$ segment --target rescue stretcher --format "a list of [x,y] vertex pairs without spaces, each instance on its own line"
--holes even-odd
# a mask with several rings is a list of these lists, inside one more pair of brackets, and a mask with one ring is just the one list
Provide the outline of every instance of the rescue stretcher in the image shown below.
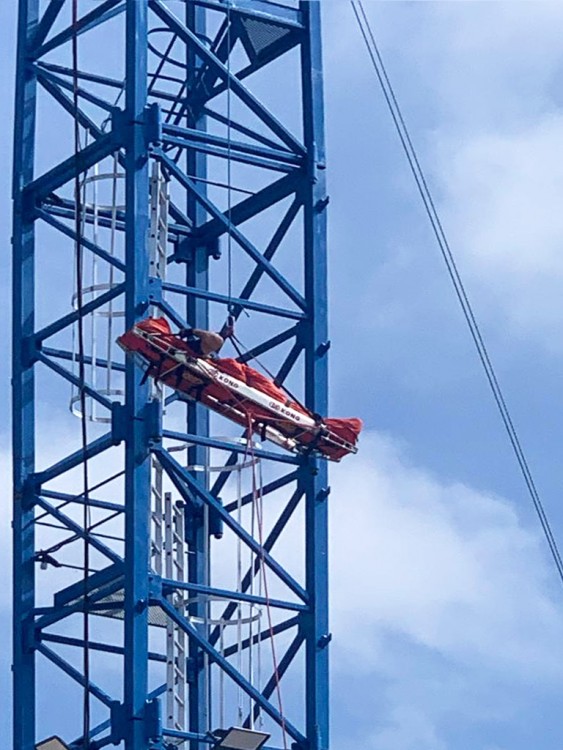
[[362,427],[362,420],[354,418],[344,419],[324,418],[313,414],[295,401],[279,386],[253,368],[232,358],[208,358],[196,354],[184,340],[172,332],[166,318],[146,318],[117,339],[118,343],[126,352],[139,356],[146,367],[146,375],[176,390],[182,398],[200,402],[212,410],[285,449],[298,453],[316,452],[336,462],[348,454],[357,452],[356,444]]

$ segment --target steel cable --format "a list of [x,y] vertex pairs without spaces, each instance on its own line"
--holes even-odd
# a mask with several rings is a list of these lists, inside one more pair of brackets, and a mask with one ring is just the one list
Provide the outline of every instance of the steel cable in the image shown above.
[[384,64],[383,60],[361,0],[351,0],[351,5],[368,53],[418,189],[453,286],[500,415],[543,532],[560,579],[563,583],[563,562],[539,493],[491,360],[447,238],[409,132]]
[[84,594],[83,629],[83,667],[84,681],[83,704],[83,749],[87,750],[90,746],[90,655],[89,651],[90,629],[88,606],[88,581],[90,566],[90,555],[89,532],[91,521],[89,502],[89,480],[87,450],[88,441],[87,424],[87,403],[85,387],[86,377],[85,366],[84,323],[82,311],[83,307],[83,250],[81,241],[82,233],[82,205],[79,155],[81,150],[80,141],[78,70],[78,0],[72,0],[72,39],[71,44],[73,96],[75,172],[74,180],[75,202],[75,234],[76,302],[77,306],[79,389],[81,416],[81,429],[83,480],[83,526],[84,530],[83,547],[83,572]]

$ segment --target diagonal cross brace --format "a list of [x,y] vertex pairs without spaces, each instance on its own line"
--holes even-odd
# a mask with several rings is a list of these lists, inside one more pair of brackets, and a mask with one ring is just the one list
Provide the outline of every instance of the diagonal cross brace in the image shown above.
[[[236,227],[293,194],[298,190],[301,175],[297,170],[268,185],[249,197],[232,206],[229,213],[230,223]],[[197,227],[194,232],[194,236],[204,244],[219,236],[224,232],[224,224],[220,217],[216,217]]]
[[125,11],[125,4],[124,0],[106,0],[100,4],[96,8],[79,19],[76,26],[70,25],[36,50],[33,58],[37,59],[43,56],[52,50],[71,40],[74,34],[78,36],[109,20],[119,14]]
[[[51,516],[61,523],[70,531],[74,534],[77,539],[84,539],[87,533],[82,527],[65,514],[41,498],[37,498],[36,504],[47,512]],[[99,552],[113,562],[118,563],[123,559],[98,539],[88,533],[88,543]]]
[[80,465],[85,460],[90,459],[115,445],[114,438],[110,432],[98,438],[89,444],[85,450],[79,450],[62,459],[48,468],[33,475],[33,479],[37,487]]
[[30,183],[24,188],[25,198],[29,205],[38,204],[52,192],[71,180],[78,173],[85,172],[97,163],[114,153],[119,145],[116,141],[114,132],[102,136],[75,155],[69,157]]
[[[298,487],[284,508],[263,544],[263,548],[267,551],[271,550],[299,504],[303,495],[303,490]],[[258,558],[254,563],[250,565],[241,582],[241,591],[244,592],[250,587],[252,581],[260,569],[261,562]],[[236,610],[236,605],[231,601],[225,608],[221,616],[221,620],[230,620]],[[220,636],[220,629],[217,625],[210,636],[210,642],[215,643]]]
[[[159,449],[155,452],[162,466],[166,471],[179,490],[185,496],[187,491],[182,486],[182,482],[220,517],[224,524],[230,528],[257,556],[261,562],[267,564],[286,586],[296,594],[307,605],[309,601],[309,595],[291,575],[243,528],[233,518],[224,508],[218,500],[206,489],[197,483],[189,473],[164,449]],[[188,501],[192,500],[187,496]]]
[[93,682],[87,682],[83,674],[70,664],[57,653],[45,645],[41,643],[37,645],[36,650],[41,653],[54,664],[63,671],[70,677],[83,687],[87,688],[89,692],[101,702],[109,708],[115,702],[112,698]]
[[[277,669],[270,677],[262,690],[263,695],[268,699],[277,687],[281,678],[293,662],[299,652],[304,641],[303,635],[299,631],[288,647],[279,662]],[[252,722],[250,713],[241,726],[247,728],[251,728],[254,722],[258,720],[260,713],[260,707],[255,705],[252,711]]]
[[214,662],[255,702],[279,725],[283,727],[292,738],[299,743],[306,743],[305,737],[284,717],[280,713],[256,688],[243,677],[233,665],[220,654],[186,617],[181,614],[172,604],[162,597],[151,599],[151,603],[159,605],[163,610],[189,637],[193,639],[208,656]]
[[30,46],[32,50],[39,48],[49,33],[59,14],[66,1],[67,0],[51,0],[44,12],[38,25]]
[[194,195],[195,199],[214,217],[242,248],[272,279],[299,308],[305,310],[307,306],[303,297],[287,280],[260,252],[240,231],[218,207],[205,195],[201,193],[194,181],[187,175],[161,150],[157,149],[155,153],[164,165],[185,189]]
[[[112,255],[101,247],[85,237],[81,237],[80,242],[82,246],[91,252],[119,270],[125,273],[125,264],[116,257]],[[75,242],[77,241],[77,236],[76,231],[57,219],[51,214],[49,209],[40,208],[36,212],[36,216]]]
[[149,5],[156,15],[174,31],[185,44],[196,49],[198,56],[216,70],[219,76],[224,80],[229,80],[230,90],[245,103],[254,114],[258,116],[271,131],[294,152],[301,155],[305,155],[306,151],[301,143],[269,112],[263,106],[227,67],[206,47],[204,43],[158,0],[149,0]]
[[124,293],[125,289],[125,283],[115,284],[114,287],[90,302],[82,306],[80,311],[76,310],[60,318],[44,328],[36,332],[32,337],[38,346],[46,339],[61,331],[67,327],[77,322],[80,318],[89,314]]

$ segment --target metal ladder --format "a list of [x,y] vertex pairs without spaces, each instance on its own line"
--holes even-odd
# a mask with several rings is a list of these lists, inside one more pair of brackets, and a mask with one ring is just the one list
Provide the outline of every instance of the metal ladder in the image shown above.
[[[166,660],[167,680],[166,703],[166,722],[168,727],[182,732],[185,728],[186,704],[186,651],[187,645],[185,632],[176,626],[174,622],[168,619],[166,629]],[[179,581],[185,581],[186,567],[186,552],[184,514],[183,509],[173,503],[171,493],[166,493],[164,513],[165,523],[165,574],[167,578]],[[185,608],[185,598],[182,591],[170,594],[170,601],[182,613]]]
[[[162,577],[184,582],[186,573],[186,553],[184,511],[173,502],[171,493],[163,491],[163,471],[158,461],[152,458],[152,538],[151,542],[155,573]],[[186,724],[186,634],[168,618],[166,625],[166,727],[184,732]],[[148,241],[151,276],[162,280],[166,277],[169,203],[168,183],[157,162],[153,162],[150,184],[150,224]],[[183,592],[176,592],[170,595],[170,601],[182,613],[185,607],[185,598]],[[152,380],[152,399],[163,401],[164,393],[163,385]],[[150,311],[151,315],[157,314],[158,310],[153,307]]]

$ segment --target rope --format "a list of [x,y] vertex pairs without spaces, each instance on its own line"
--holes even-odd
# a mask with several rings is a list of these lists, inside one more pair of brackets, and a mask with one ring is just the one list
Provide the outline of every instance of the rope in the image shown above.
[[[262,630],[262,619],[261,621],[262,610],[260,610],[260,618],[257,624],[257,635],[258,635],[256,647],[257,647],[256,683],[259,687],[262,683],[262,639],[259,637]],[[263,480],[263,471],[262,462],[258,462],[259,478],[259,493],[256,504],[252,502],[253,522],[253,537],[254,535],[254,527],[256,512],[256,506],[263,507],[263,489],[264,485]],[[264,725],[263,713],[259,711],[258,718],[258,728],[262,729]],[[258,596],[262,597],[263,591],[261,575],[258,581]],[[255,576],[252,575],[251,580],[253,585]],[[254,713],[252,713],[251,718],[254,722]],[[253,565],[249,570],[255,570]]]
[[[249,608],[248,636],[248,678],[251,685],[257,685],[260,689],[260,683],[256,681],[254,661],[254,605],[251,601]],[[255,505],[253,501],[251,505],[250,536],[255,539],[256,531],[256,520]],[[248,715],[250,719],[249,729],[253,730],[254,726],[253,700],[249,697]],[[249,547],[248,552],[248,570],[253,570],[255,563],[255,553]],[[254,595],[254,590],[255,576],[251,576],[249,590],[250,596]],[[258,619],[257,621],[259,634],[260,630],[260,622],[261,610],[257,608]]]
[[283,706],[278,662],[275,645],[275,639],[269,593],[266,568],[264,557],[263,524],[263,508],[259,498],[256,474],[256,464],[254,452],[252,421],[249,415],[247,450],[250,451],[252,471],[252,488],[253,504],[255,508],[258,531],[258,539],[260,547],[260,571],[266,603],[266,608],[274,674],[279,713],[281,718],[281,724],[284,750],[288,750],[288,743]]
[[[278,382],[277,378],[257,356],[253,356],[247,361],[255,361],[258,365],[270,378],[275,385],[285,391],[286,395],[297,404],[310,416],[314,418],[313,413],[302,403],[298,397],[294,394],[283,384]],[[250,351],[233,333],[230,338],[237,353],[239,358],[243,358],[243,352],[240,350]]]
[[[236,628],[237,648],[237,669],[242,675],[242,661],[243,657],[242,650],[242,602],[239,600],[237,604],[237,624]],[[241,467],[237,467],[237,524],[242,527],[242,482]],[[239,534],[237,537],[237,592],[242,593],[242,540]],[[239,684],[237,692],[237,710],[238,724],[242,724],[243,712],[243,691]]]
[[81,428],[83,480],[83,526],[84,530],[83,549],[83,573],[84,595],[83,630],[83,667],[84,681],[83,704],[83,749],[87,750],[90,746],[90,694],[89,690],[90,676],[90,655],[89,651],[90,629],[88,606],[88,578],[90,567],[90,555],[89,532],[91,521],[89,502],[89,482],[87,452],[88,439],[86,410],[84,324],[82,312],[83,304],[83,252],[81,240],[82,234],[82,207],[79,165],[80,140],[78,74],[78,0],[72,0],[72,62],[75,174],[74,180],[75,202],[75,235],[76,300],[78,315],[78,355],[80,391],[80,406],[82,414]]
[[[110,231],[110,255],[115,256],[117,215],[117,190],[118,168],[119,164],[117,151],[113,157],[112,199],[112,205]],[[107,365],[106,384],[108,395],[111,393],[112,369],[112,350],[114,334],[113,333],[113,311],[114,299],[109,301],[108,312],[108,326],[106,356]],[[108,284],[111,290],[115,282],[115,275],[114,266],[110,263]]]
[[[227,217],[230,225],[231,221],[232,199],[232,171],[231,148],[231,2],[228,0],[227,9]],[[227,238],[228,266],[228,312],[232,313],[232,239],[230,226],[229,226]]]
[[559,578],[563,583],[563,562],[545,510],[496,374],[451,249],[414,146],[390,81],[381,55],[361,0],[351,0],[351,5],[372,64],[406,156],[434,234],[476,349],[513,451],[554,562]]

